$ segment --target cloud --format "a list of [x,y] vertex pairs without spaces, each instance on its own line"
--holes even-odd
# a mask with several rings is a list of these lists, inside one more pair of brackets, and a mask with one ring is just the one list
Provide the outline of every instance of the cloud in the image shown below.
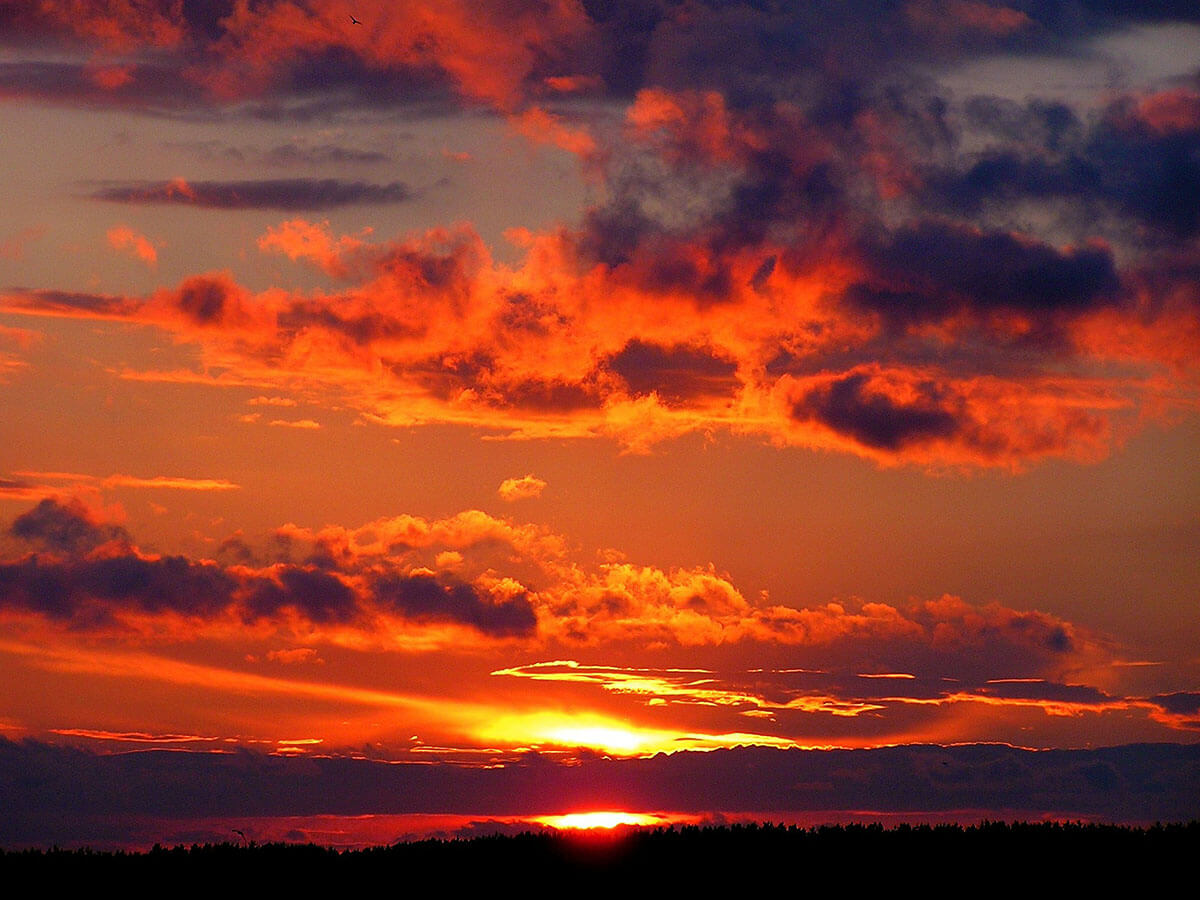
[[126,226],[115,226],[107,231],[106,237],[110,245],[114,250],[127,253],[151,267],[156,266],[158,259],[156,246],[150,239]]
[[701,395],[732,396],[738,389],[735,360],[712,355],[703,349],[683,346],[665,347],[640,341],[635,338],[627,343],[621,351],[608,359],[608,367],[622,378],[633,395],[655,394],[668,403],[683,404]]
[[1059,683],[1041,678],[995,679],[917,676],[906,673],[851,674],[843,663],[832,670],[758,668],[750,671],[629,667],[585,665],[570,660],[538,663],[494,671],[493,675],[594,686],[613,694],[630,696],[649,706],[728,707],[739,715],[752,717],[763,723],[794,722],[814,733],[814,719],[868,720],[902,715],[906,707],[968,708],[978,706],[1037,709],[1051,716],[1074,716],[1148,708],[1151,718],[1161,721],[1166,710],[1161,698],[1144,699],[1114,696],[1089,685]]
[[287,665],[306,663],[323,663],[314,648],[301,647],[268,651],[267,658],[272,661]]
[[505,479],[498,488],[498,493],[501,499],[511,502],[517,500],[538,497],[547,486],[547,482],[531,474]]
[[1200,693],[1196,692],[1181,691],[1167,694],[1162,694],[1149,698],[1149,702],[1154,708],[1152,717],[1174,728],[1196,731],[1200,730]]
[[220,491],[237,490],[241,486],[223,479],[181,477],[177,476],[155,476],[147,477],[119,474],[103,477],[83,473],[65,472],[45,472],[24,470],[13,474],[47,483],[60,483],[91,485],[102,488],[113,488],[158,489],[196,491]]
[[0,259],[15,260],[23,259],[28,246],[43,237],[47,231],[47,226],[32,226],[2,235],[0,235]]
[[362,165],[392,162],[392,157],[382,152],[332,144],[310,144],[293,142],[273,146],[262,154],[263,161],[270,165],[285,166]]
[[984,232],[932,222],[923,222],[890,234],[883,243],[867,250],[867,256],[887,290],[851,290],[852,300],[898,321],[948,318],[962,309],[982,314],[995,310],[1022,312],[1071,312],[1110,302],[1118,296],[1119,284],[1111,251],[1103,246],[1071,248],[1065,252],[1019,235],[1002,232]]
[[[544,814],[546,810],[590,808],[598,795],[618,809],[773,814],[870,810],[880,814],[993,810],[1016,819],[1036,819],[1045,813],[1129,823],[1187,821],[1194,813],[1193,785],[1199,763],[1195,746],[1157,743],[1049,754],[1000,745],[953,747],[926,746],[814,751],[743,748],[703,753],[662,754],[652,759],[615,759],[586,755],[565,766],[534,753],[487,769],[452,765],[407,765],[341,757],[289,760],[255,753],[221,754],[157,751],[135,754],[103,754],[33,741],[0,741],[0,776],[11,785],[14,814],[5,818],[2,840],[10,846],[68,844],[80,840],[81,829],[97,828],[106,816],[134,829],[148,817],[192,820],[201,816],[240,821],[252,816],[288,816],[302,810],[347,816],[381,813],[380,796],[389,798],[388,813],[470,811],[476,816]],[[47,789],[70,784],[73,790]]]
[[0,62],[0,93],[33,101],[90,108],[111,108],[135,110],[163,115],[212,115],[212,110],[203,90],[186,76],[188,62],[187,58],[166,60],[162,54],[151,51],[151,55],[134,63],[115,65],[97,64],[96,59],[29,58]]
[[977,97],[966,109],[976,127],[1005,138],[1004,142],[966,159],[966,167],[931,169],[928,174],[929,197],[959,212],[999,209],[1030,201],[1071,203],[1082,217],[1101,210],[1143,240],[1167,242],[1194,237],[1200,229],[1200,216],[1195,212],[1200,189],[1200,165],[1196,161],[1200,137],[1200,93],[1189,86],[1138,94],[1125,94],[1111,101],[1097,118],[1085,123],[1067,106],[1031,99],[1023,108],[1012,102]]
[[64,502],[48,498],[42,500],[32,509],[15,518],[9,530],[12,535],[22,540],[49,550],[74,554],[87,553],[106,543],[114,542],[128,546],[132,538],[122,526],[99,521],[78,499]]
[[383,184],[325,178],[266,179],[234,181],[187,181],[178,178],[161,182],[129,182],[98,187],[89,194],[92,199],[128,204],[180,204],[212,209],[268,209],[290,211],[313,211],[358,204],[385,204],[405,202],[413,197],[411,189],[400,181]]
[[416,620],[451,621],[471,625],[484,634],[499,636],[531,635],[538,622],[533,608],[523,592],[508,596],[494,594],[490,596],[474,586],[449,579],[439,580],[431,575],[415,573],[405,576],[387,575],[376,580],[372,587],[376,599],[386,607],[398,610],[407,618]]
[[34,5],[13,4],[0,21],[0,34],[11,29],[18,34],[48,32],[72,36],[85,42],[94,42],[107,49],[117,51],[132,49],[139,46],[172,47],[180,43],[187,28],[179,3],[162,3],[157,0],[105,0],[96,4],[79,0],[48,0]]
[[293,407],[298,405],[298,402],[292,398],[259,396],[247,401],[249,405],[256,406],[270,406]]
[[240,536],[232,564],[141,552],[125,529],[102,521],[76,501],[45,500],[13,521],[12,536],[53,555],[13,557],[0,568],[0,605],[85,629],[139,629],[151,618],[186,617],[180,633],[220,633],[239,622],[337,642],[342,628],[357,641],[403,642],[427,632],[436,647],[442,626],[454,626],[488,639],[524,638],[539,644],[710,647],[752,642],[764,647],[806,647],[815,658],[837,659],[851,647],[866,648],[882,671],[938,670],[976,681],[1001,675],[1048,678],[1113,656],[1094,634],[1047,614],[993,605],[978,607],[953,597],[894,605],[875,603],[798,608],[749,602],[729,579],[711,568],[666,570],[620,562],[585,567],[567,558],[563,539],[533,525],[517,525],[473,510],[435,521],[406,516],[377,520],[354,530],[333,526],[316,531],[286,525],[274,535],[275,552],[254,552]]
[[52,553],[48,556],[27,555],[0,563],[0,607],[39,615],[77,629],[130,634],[154,619],[182,634],[223,633],[236,623],[269,625],[285,633],[323,634],[334,641],[338,627],[389,643],[389,634],[404,626],[419,635],[427,626],[435,646],[441,625],[452,625],[486,638],[533,637],[538,620],[526,590],[514,579],[498,579],[476,565],[474,580],[426,569],[419,558],[405,559],[407,548],[430,548],[430,558],[449,549],[504,542],[511,565],[513,551],[555,555],[555,539],[529,527],[518,528],[475,512],[432,523],[410,517],[377,521],[357,532],[331,529],[315,534],[291,527],[280,531],[285,548],[312,542],[303,563],[284,558],[256,568],[248,547],[228,566],[201,559],[142,553],[124,528],[100,521],[80,503],[47,498],[15,519],[9,532],[24,544]]
[[803,395],[795,404],[792,413],[798,419],[814,419],[838,432],[847,434],[864,445],[894,452],[909,443],[952,438],[963,426],[952,408],[947,408],[938,386],[931,382],[915,385],[912,396],[896,400],[884,392],[865,395],[864,390],[870,379],[866,373],[856,373],[832,381]]
[[[485,104],[513,115],[517,126],[550,112],[533,105],[550,95],[578,92],[619,100],[633,96],[638,89],[698,87],[752,102],[863,89],[878,83],[917,82],[915,71],[996,52],[1081,55],[1088,39],[1140,23],[1197,21],[1186,2],[1145,4],[1021,2],[1010,6],[977,0],[920,0],[852,6],[765,7],[749,3],[700,4],[685,9],[676,3],[654,0],[622,5],[530,0],[450,0],[432,9],[364,0],[357,10],[364,25],[350,24],[344,6],[332,0],[314,0],[302,5],[279,0],[250,4],[126,2],[97,4],[55,0],[30,7],[9,4],[0,23],[0,40],[35,47],[51,42],[133,68],[133,85],[154,83],[135,69],[168,55],[180,62],[165,95],[187,104],[182,88],[205,93],[204,103],[216,106],[260,98],[262,110],[291,116],[315,107],[325,116],[343,114],[347,105],[392,108],[432,101],[442,107]],[[100,90],[85,102],[102,102],[128,85]],[[114,70],[114,62],[91,66],[94,71]]]
[[[749,4],[639,4],[627,10],[567,3],[446,4],[415,22],[411,8],[369,4],[359,28],[335,4],[266,2],[221,16],[167,15],[187,38],[169,54],[214,107],[247,115],[247,101],[289,109],[336,101],[348,110],[379,109],[418,95],[465,107],[490,105],[519,133],[575,150],[593,192],[573,223],[508,233],[517,253],[498,259],[471,224],[394,237],[337,233],[327,221],[293,217],[265,231],[257,248],[317,268],[336,281],[336,289],[254,291],[225,272],[198,273],[144,297],[11,289],[0,300],[7,312],[120,319],[159,328],[200,350],[195,373],[140,373],[140,377],[216,384],[242,382],[352,408],[368,422],[405,427],[448,423],[511,439],[601,437],[641,453],[680,435],[722,433],[862,456],[884,465],[1023,468],[1048,458],[1097,461],[1148,422],[1195,404],[1200,322],[1193,196],[1200,181],[1194,157],[1200,109],[1193,78],[1111,92],[1090,111],[1075,99],[954,97],[929,74],[989,54],[1079,55],[1088,40],[1137,22],[1197,20],[1180,5],[1047,4],[927,0],[915,3],[765,8]],[[407,185],[299,178],[240,181],[155,181],[90,184],[91,197],[116,201],[307,211],[360,202],[400,202],[414,195]],[[334,142],[298,142],[280,156],[369,164]],[[14,18],[16,31],[60,28],[49,14]],[[554,95],[579,87],[601,101],[554,102]],[[140,58],[117,94],[141,82]]]

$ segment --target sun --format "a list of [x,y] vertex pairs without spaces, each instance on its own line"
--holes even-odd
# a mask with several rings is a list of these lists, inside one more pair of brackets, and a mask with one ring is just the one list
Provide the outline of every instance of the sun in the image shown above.
[[552,828],[563,830],[582,830],[611,829],[621,826],[651,826],[663,824],[667,821],[662,817],[648,814],[617,811],[594,811],[536,817],[534,821]]

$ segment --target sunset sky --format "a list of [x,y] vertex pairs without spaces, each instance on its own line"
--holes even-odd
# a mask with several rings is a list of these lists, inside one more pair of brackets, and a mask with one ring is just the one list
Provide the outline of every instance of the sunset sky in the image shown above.
[[[183,784],[213,755],[429,764],[449,783],[495,769],[611,763],[678,751],[996,744],[1059,750],[1200,741],[1200,9],[1194,0],[816,0],[801,3],[650,0],[0,0],[0,736],[9,782],[39,753],[67,772],[91,755],[147,752]],[[730,787],[728,752],[668,759],[654,810],[753,811]],[[590,811],[543,796],[491,805],[440,785],[394,813],[544,815]],[[688,799],[669,792],[687,759]],[[296,815],[357,811],[306,802]]]

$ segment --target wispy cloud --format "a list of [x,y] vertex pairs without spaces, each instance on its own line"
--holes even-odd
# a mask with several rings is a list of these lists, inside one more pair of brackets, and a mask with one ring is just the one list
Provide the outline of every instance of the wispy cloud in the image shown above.
[[382,184],[334,179],[301,178],[228,181],[189,181],[177,178],[169,181],[153,182],[132,182],[104,185],[93,189],[89,195],[93,199],[125,204],[176,204],[215,209],[269,209],[289,211],[315,211],[356,204],[382,204],[403,202],[412,198],[413,192],[407,185],[398,181]]
[[39,480],[53,483],[58,482],[90,484],[104,488],[114,488],[163,489],[193,491],[218,491],[237,490],[240,486],[225,479],[197,478],[174,476],[152,476],[146,477],[123,474],[115,474],[108,476],[99,476],[83,473],[26,471],[12,473],[20,477]]

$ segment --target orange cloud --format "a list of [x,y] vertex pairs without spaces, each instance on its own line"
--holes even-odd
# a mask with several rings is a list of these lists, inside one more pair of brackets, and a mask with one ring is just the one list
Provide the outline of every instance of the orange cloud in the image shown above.
[[[690,245],[657,246],[655,256],[611,267],[582,265],[575,236],[559,233],[528,238],[526,260],[516,268],[497,264],[472,230],[437,230],[386,245],[333,237],[325,227],[295,221],[263,237],[262,246],[316,261],[329,272],[371,274],[338,295],[299,295],[273,290],[254,295],[223,274],[196,276],[143,300],[49,293],[8,295],[0,303],[9,312],[125,319],[159,326],[200,345],[206,368],[237,372],[236,381],[347,399],[371,421],[399,425],[449,423],[492,429],[519,438],[609,436],[639,450],[680,434],[717,428],[766,436],[777,442],[850,451],[884,462],[1018,467],[1048,455],[1096,460],[1112,446],[1123,411],[1145,406],[1160,389],[1152,379],[1085,377],[1087,357],[1080,358],[1079,375],[1059,370],[1004,377],[901,362],[822,370],[821,357],[849,341],[869,346],[883,325],[849,315],[827,299],[845,283],[847,270],[824,264],[811,271],[774,268],[763,279],[759,252],[720,261]],[[1189,343],[1176,334],[1169,348],[1150,341],[1166,340],[1161,323],[1140,324],[1114,309],[1081,320],[1074,330],[1079,351],[1103,352],[1118,328],[1125,328],[1123,355],[1147,367],[1168,351],[1185,367]],[[728,296],[700,305],[690,291],[652,285],[655,267],[678,266],[690,283],[728,284]],[[171,375],[206,382],[209,376]]]
[[153,267],[157,265],[158,259],[156,247],[148,238],[124,225],[120,225],[109,229],[107,233],[107,239],[110,245],[114,250],[127,253],[140,260],[149,266]]
[[298,405],[298,401],[291,398],[258,396],[246,402],[253,406],[270,406],[293,407]]
[[[790,445],[856,454],[886,465],[1022,468],[1045,458],[1097,461],[1151,418],[1200,402],[1195,362],[1200,340],[1188,249],[1125,267],[1111,242],[1095,237],[1064,248],[1032,235],[934,216],[917,216],[893,227],[861,220],[857,209],[806,208],[810,197],[914,198],[928,172],[906,144],[906,119],[897,111],[866,108],[846,124],[855,140],[836,138],[800,106],[783,102],[755,111],[732,107],[719,91],[641,89],[626,110],[619,139],[586,151],[609,196],[573,226],[509,232],[522,255],[501,262],[469,224],[378,240],[368,232],[336,235],[328,223],[293,218],[265,231],[258,249],[314,265],[340,282],[334,291],[248,290],[226,273],[199,274],[142,298],[45,291],[7,293],[0,308],[17,314],[121,319],[158,327],[200,348],[198,372],[123,373],[133,379],[252,385],[303,396],[314,405],[352,406],[365,422],[398,426],[451,423],[509,439],[606,437],[637,453],[684,434],[722,431]],[[351,40],[391,33],[393,13],[364,16],[362,29],[343,25],[342,10],[269,4],[237,8],[227,37],[283,29],[302,41]],[[566,126],[546,110],[513,106],[507,114],[546,135]],[[1185,128],[1190,100],[1165,96],[1146,107]],[[181,179],[156,189],[186,198],[197,192]],[[984,12],[967,2],[949,7],[968,18]],[[402,14],[435,15],[416,2]],[[469,29],[488,27],[488,10]]]
[[563,124],[562,118],[539,107],[532,107],[522,112],[511,116],[509,120],[515,130],[535,143],[547,143],[573,154],[586,158],[595,153],[597,145],[595,141],[585,128],[573,129]]
[[344,278],[350,274],[349,257],[366,246],[361,240],[344,235],[334,240],[327,222],[311,223],[301,219],[287,221],[276,227],[271,228],[258,239],[257,245],[261,251],[282,253],[292,260],[305,259],[335,277]]
[[93,484],[99,487],[108,488],[116,487],[184,490],[189,491],[223,491],[239,489],[239,485],[223,479],[195,478],[172,476],[160,476],[144,477],[119,474],[104,477],[81,473],[59,472],[22,471],[14,473],[20,476],[53,482],[61,482]]
[[547,482],[531,474],[523,476],[506,479],[499,485],[498,493],[502,500],[512,501],[540,496],[547,485]]

